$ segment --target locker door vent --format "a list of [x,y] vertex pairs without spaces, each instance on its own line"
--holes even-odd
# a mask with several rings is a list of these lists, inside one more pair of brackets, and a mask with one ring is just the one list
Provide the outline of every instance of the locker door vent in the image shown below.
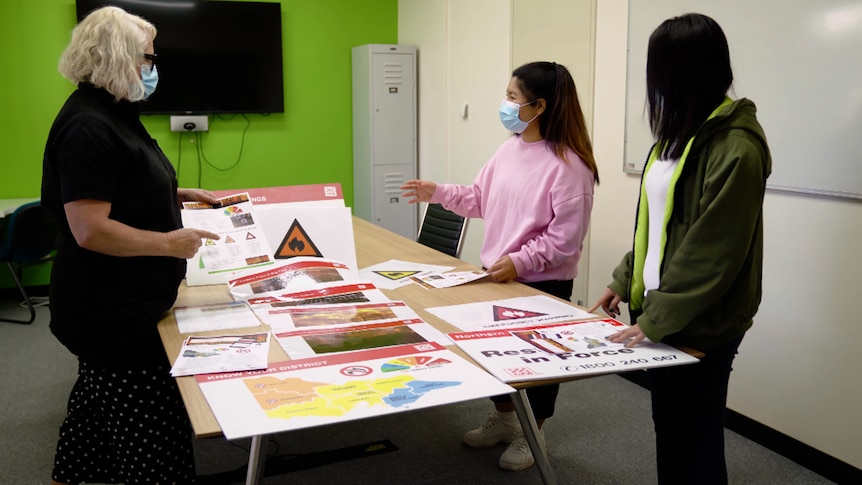
[[403,65],[399,63],[384,63],[383,68],[383,82],[387,85],[399,85],[403,84]]

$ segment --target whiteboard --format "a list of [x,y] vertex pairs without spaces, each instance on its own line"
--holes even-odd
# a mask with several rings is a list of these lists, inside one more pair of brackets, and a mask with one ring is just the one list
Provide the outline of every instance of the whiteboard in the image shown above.
[[734,82],[730,95],[734,98],[745,97],[754,101],[757,107],[757,116],[765,131],[773,159],[773,171],[766,186],[773,189],[862,199],[862,0],[784,0],[777,2],[750,0],[629,0],[629,21],[624,171],[634,173],[641,171],[652,140],[645,111],[646,52],[650,34],[664,19],[690,12],[702,13],[715,19],[724,31],[729,43]]

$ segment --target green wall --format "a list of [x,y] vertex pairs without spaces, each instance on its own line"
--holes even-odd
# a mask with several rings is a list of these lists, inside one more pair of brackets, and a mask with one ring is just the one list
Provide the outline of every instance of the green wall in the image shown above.
[[[352,205],[351,48],[365,43],[397,43],[397,0],[282,0],[285,112],[266,116],[249,113],[250,126],[246,132],[240,161],[233,169],[220,171],[203,164],[201,169],[193,136],[170,132],[168,116],[154,115],[141,117],[146,127],[178,169],[180,186],[197,186],[199,178],[206,189],[222,189],[341,182],[347,205]],[[0,45],[6,46],[0,60],[0,198],[39,197],[42,154],[46,137],[55,115],[75,87],[57,72],[57,62],[68,41],[76,20],[74,0],[0,0]],[[212,116],[210,120],[210,131],[201,135],[204,155],[211,164],[220,168],[231,167],[237,159],[246,122],[240,115],[231,119]],[[30,284],[46,284],[47,271],[34,267],[24,278]],[[0,286],[12,286],[12,279],[0,270]]]

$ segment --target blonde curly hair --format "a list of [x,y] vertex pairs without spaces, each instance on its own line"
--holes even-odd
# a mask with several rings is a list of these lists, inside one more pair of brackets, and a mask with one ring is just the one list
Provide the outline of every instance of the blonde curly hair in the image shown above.
[[143,55],[148,44],[156,38],[156,27],[142,18],[131,14],[120,8],[108,6],[94,10],[76,26],[72,33],[71,41],[61,56],[58,68],[61,74],[73,83],[88,82],[111,93],[117,101],[124,99],[135,102],[144,99],[144,88],[138,68],[143,64]]

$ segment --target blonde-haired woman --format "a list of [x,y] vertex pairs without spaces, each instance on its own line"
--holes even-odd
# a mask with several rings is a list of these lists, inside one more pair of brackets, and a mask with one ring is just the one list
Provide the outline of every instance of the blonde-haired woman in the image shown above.
[[51,483],[194,483],[194,461],[189,421],[158,335],[156,324],[174,303],[185,269],[186,258],[194,256],[203,238],[219,238],[212,232],[182,227],[178,205],[185,200],[216,201],[212,194],[199,189],[178,189],[174,168],[140,122],[137,104],[154,92],[158,80],[153,43],[157,31],[152,24],[119,8],[107,7],[93,11],[73,31],[71,42],[60,59],[60,73],[78,85],[56,117],[48,137],[43,160],[42,203],[60,224],[61,232],[51,278],[51,330],[61,343],[79,358],[78,377],[68,401],[67,415],[60,430]]

